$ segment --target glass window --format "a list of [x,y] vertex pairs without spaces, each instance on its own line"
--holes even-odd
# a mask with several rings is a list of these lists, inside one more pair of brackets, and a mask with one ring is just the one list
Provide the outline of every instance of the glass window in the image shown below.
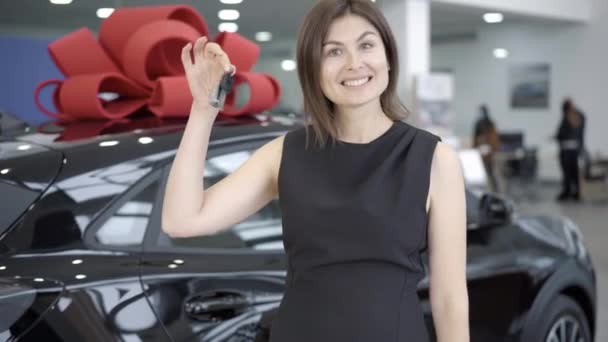
[[116,212],[96,231],[95,238],[97,243],[106,245],[121,246],[135,246],[140,245],[143,241],[146,229],[148,225],[158,190],[158,179],[145,187],[121,205]]
[[26,189],[9,184],[0,181],[0,198],[2,198],[2,206],[0,206],[0,235],[9,228],[9,227],[35,200],[39,196],[38,192]]
[[[264,207],[244,220],[217,234],[209,236],[203,236],[188,238],[171,238],[161,230],[157,244],[164,247],[168,246],[190,248],[232,248],[241,249],[245,248],[257,250],[283,250],[282,235],[281,213],[278,199],[275,198]],[[239,151],[208,158],[206,164],[204,178],[204,187],[208,188],[219,181],[242,165],[251,155],[254,151]]]
[[[5,232],[36,200],[49,185],[62,165],[63,155],[60,153],[35,144],[17,141],[0,141],[0,236]],[[2,136],[2,119],[0,114],[0,136]]]

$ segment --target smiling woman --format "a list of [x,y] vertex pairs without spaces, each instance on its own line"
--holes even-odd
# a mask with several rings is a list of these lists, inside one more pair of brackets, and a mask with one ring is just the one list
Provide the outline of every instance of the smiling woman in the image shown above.
[[[367,103],[381,96],[388,83],[388,65],[382,40],[374,27],[367,21],[361,17],[353,15],[347,15],[334,21],[327,36],[328,38],[323,44],[323,52],[321,74],[321,88],[328,99],[335,105],[352,107]],[[354,37],[361,29],[366,30],[356,38]]]
[[[297,45],[297,68],[303,94],[307,122],[305,127],[287,133],[284,138],[277,186],[283,218],[283,240],[288,259],[287,288],[270,330],[270,342],[350,341],[430,342],[416,288],[426,272],[422,255],[428,251],[431,304],[438,342],[468,342],[466,271],[466,216],[463,179],[456,154],[435,135],[401,121],[408,115],[395,92],[399,68],[396,44],[390,29],[380,10],[370,0],[320,0],[310,11],[301,27]],[[315,145],[309,146],[311,126],[314,131]]]
[[[297,46],[297,68],[304,99],[304,109],[308,123],[312,125],[317,142],[321,147],[330,140],[339,137],[340,115],[337,111],[340,107],[350,107],[370,103],[379,98],[382,111],[393,121],[405,119],[409,113],[396,94],[396,88],[399,71],[397,47],[392,33],[386,20],[375,4],[369,1],[320,1],[308,14],[300,30]],[[338,120],[333,120],[335,114]]]

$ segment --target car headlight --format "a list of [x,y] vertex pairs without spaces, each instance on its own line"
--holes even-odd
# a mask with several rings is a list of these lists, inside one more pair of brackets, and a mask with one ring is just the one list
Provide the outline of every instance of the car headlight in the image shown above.
[[578,258],[583,259],[588,258],[587,250],[584,243],[584,238],[582,233],[580,229],[570,218],[566,217],[562,217],[563,223],[564,235],[568,243],[568,247],[572,250],[576,252]]

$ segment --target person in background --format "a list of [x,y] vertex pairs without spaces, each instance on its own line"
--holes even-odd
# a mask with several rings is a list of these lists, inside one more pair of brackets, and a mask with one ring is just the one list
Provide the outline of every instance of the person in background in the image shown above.
[[500,139],[494,122],[490,117],[487,105],[483,104],[479,108],[479,116],[474,126],[473,147],[477,148],[481,153],[486,172],[489,178],[491,187],[493,191],[498,191],[498,185],[494,163],[494,156],[500,147]]
[[567,98],[563,101],[562,108],[562,118],[555,136],[553,137],[559,142],[559,160],[562,173],[562,189],[557,198],[558,201],[573,200],[580,201],[579,180],[579,167],[578,165],[579,159],[584,149],[584,141],[585,115],[576,108],[571,99]]

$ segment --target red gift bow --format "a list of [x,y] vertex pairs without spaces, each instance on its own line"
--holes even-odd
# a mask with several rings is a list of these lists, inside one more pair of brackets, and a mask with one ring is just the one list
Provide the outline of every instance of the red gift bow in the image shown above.
[[[187,5],[160,6],[119,8],[101,24],[98,42],[88,28],[81,28],[49,44],[48,50],[52,59],[66,78],[65,80],[51,79],[39,83],[34,94],[36,104],[41,111],[49,116],[63,120],[118,119],[126,117],[144,107],[159,117],[188,117],[192,99],[180,57],[183,46],[203,35],[208,36],[208,29],[203,17],[193,8]],[[226,98],[226,102],[221,114],[229,116],[235,116],[267,110],[275,106],[280,98],[281,90],[278,80],[267,74],[250,72],[259,55],[259,46],[239,34],[223,32],[216,36],[215,42],[221,46],[237,69],[232,90]],[[40,91],[45,87],[53,84],[57,85],[53,93],[53,102],[59,113],[54,113],[43,107],[39,100]],[[250,86],[250,101],[241,108],[236,107],[236,89],[242,82]],[[118,98],[110,101],[99,98],[98,94],[104,92],[118,93]]]

